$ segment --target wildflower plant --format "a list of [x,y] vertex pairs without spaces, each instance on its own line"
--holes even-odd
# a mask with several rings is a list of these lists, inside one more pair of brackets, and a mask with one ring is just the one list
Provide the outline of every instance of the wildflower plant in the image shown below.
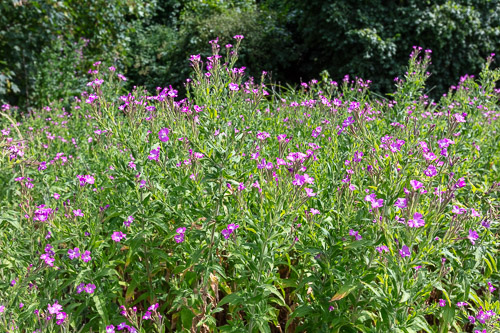
[[15,114],[13,106],[3,105],[0,121],[0,178],[6,182],[1,189],[0,240],[2,259],[0,266],[0,327],[8,331],[74,331],[131,332],[218,331],[281,332],[285,331],[402,332],[495,331],[499,329],[498,254],[500,167],[498,82],[500,70],[490,70],[491,55],[478,79],[467,75],[439,101],[430,100],[424,93],[431,53],[414,47],[406,76],[396,81],[395,93],[385,99],[370,93],[370,82],[346,76],[340,84],[327,78],[305,82],[297,89],[285,89],[269,83],[265,71],[260,78],[246,76],[244,67],[236,67],[242,35],[223,47],[218,39],[211,41],[212,56],[191,55],[192,76],[186,81],[187,97],[180,98],[175,87],[159,87],[152,93],[138,87],[129,92],[122,90],[127,77],[102,63],[94,63],[86,93],[76,97],[70,108],[54,102],[40,110]]

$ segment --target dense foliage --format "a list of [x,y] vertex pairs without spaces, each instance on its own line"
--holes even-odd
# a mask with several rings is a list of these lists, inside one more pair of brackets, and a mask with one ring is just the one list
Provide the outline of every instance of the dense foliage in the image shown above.
[[125,0],[112,1],[96,0],[79,1],[71,0],[8,0],[0,2],[0,100],[26,108],[46,104],[50,95],[53,99],[66,98],[82,87],[81,83],[74,80],[93,62],[100,60],[123,70],[129,78],[128,88],[141,85],[152,91],[158,86],[176,85],[184,95],[182,83],[188,75],[186,58],[196,51],[208,57],[210,50],[206,45],[207,41],[220,36],[221,43],[230,43],[233,35],[240,33],[246,35],[246,42],[240,53],[242,65],[250,69],[250,75],[258,76],[257,69],[267,68],[271,81],[292,84],[318,77],[325,69],[334,80],[340,80],[346,74],[373,81],[372,90],[381,93],[392,92],[394,77],[403,73],[407,62],[407,50],[416,44],[433,50],[435,57],[434,69],[426,87],[428,95],[438,98],[462,75],[478,75],[484,58],[490,53],[500,49],[500,2],[476,0],[416,0],[394,1],[366,0],[362,1],[340,0],[317,1],[237,0],[232,1],[212,0],[171,0],[159,1]]
[[434,101],[423,94],[432,51],[414,47],[406,73],[396,83],[396,92],[385,100],[369,92],[370,82],[346,77],[339,83],[327,79],[303,83],[298,90],[285,91],[261,78],[247,77],[244,68],[235,66],[242,36],[236,36],[230,48],[211,40],[212,56],[191,55],[192,74],[187,83],[187,98],[179,99],[176,88],[163,86],[150,95],[141,89],[124,92],[125,77],[109,64],[95,63],[86,90],[67,108],[58,101],[28,113],[5,104],[1,110],[0,211],[0,327],[8,332],[116,332],[213,332],[498,332],[500,312],[498,258],[499,253],[500,125],[499,91],[496,87],[500,70],[492,70],[490,56],[478,77],[465,76],[440,100]]

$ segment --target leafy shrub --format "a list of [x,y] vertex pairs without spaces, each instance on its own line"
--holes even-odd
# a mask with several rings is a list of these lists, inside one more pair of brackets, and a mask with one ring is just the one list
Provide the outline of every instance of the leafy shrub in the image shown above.
[[127,330],[131,332],[201,331],[264,332],[281,331],[402,332],[497,331],[500,310],[498,256],[500,166],[498,82],[500,70],[492,70],[490,56],[478,78],[466,76],[438,102],[423,95],[431,51],[414,47],[406,74],[398,79],[393,97],[380,99],[369,91],[369,81],[346,78],[339,84],[330,80],[303,82],[298,90],[284,90],[245,75],[241,67],[235,67],[243,36],[235,36],[234,46],[226,50],[213,40],[211,58],[191,55],[192,74],[187,86],[187,97],[181,100],[172,86],[148,95],[142,88],[124,92],[125,77],[105,64],[95,62],[88,87],[67,110],[57,101],[44,108],[22,116],[18,124],[9,105],[2,106],[0,178],[5,186],[1,187],[0,244],[2,259],[0,266],[0,325],[7,331],[104,331]]

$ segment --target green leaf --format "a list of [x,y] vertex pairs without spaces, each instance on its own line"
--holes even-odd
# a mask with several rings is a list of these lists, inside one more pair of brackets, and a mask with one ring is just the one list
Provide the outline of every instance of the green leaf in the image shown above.
[[95,295],[91,298],[93,298],[97,311],[104,322],[105,325],[109,325],[109,320],[107,310],[107,308],[100,295]]

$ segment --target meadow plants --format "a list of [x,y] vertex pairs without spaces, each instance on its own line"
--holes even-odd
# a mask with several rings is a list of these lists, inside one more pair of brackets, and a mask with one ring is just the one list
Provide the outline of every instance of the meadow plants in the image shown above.
[[235,36],[231,44],[220,45],[218,40],[211,41],[212,56],[191,55],[192,77],[186,81],[187,97],[181,99],[174,87],[158,87],[153,94],[140,88],[124,92],[125,76],[99,62],[94,64],[86,91],[69,106],[56,102],[28,114],[6,104],[1,107],[0,213],[0,327],[7,332],[418,332],[498,332],[500,315],[498,258],[500,154],[498,70],[489,69],[495,55],[488,58],[479,78],[466,75],[437,102],[423,94],[432,52],[414,46],[407,73],[395,80],[395,92],[384,99],[369,92],[370,81],[346,76],[341,83],[326,78],[302,83],[298,89],[284,89],[266,82],[267,72],[259,78],[247,77],[244,67],[235,67],[242,36]]

